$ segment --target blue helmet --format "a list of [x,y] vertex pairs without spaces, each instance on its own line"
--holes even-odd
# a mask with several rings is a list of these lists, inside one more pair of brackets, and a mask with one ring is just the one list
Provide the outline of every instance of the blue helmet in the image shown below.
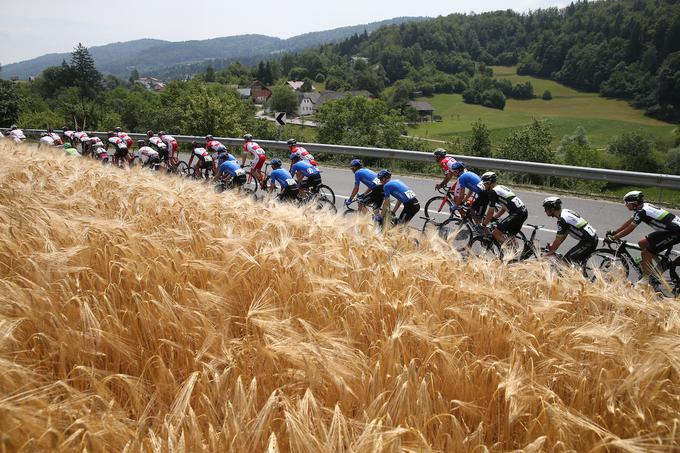
[[272,167],[280,167],[282,164],[281,160],[277,158],[275,158],[270,161]]
[[352,159],[350,163],[350,167],[362,167],[362,165],[363,165],[361,160],[354,158],[356,159]]
[[299,152],[295,152],[290,155],[290,160],[294,162],[301,159],[301,155]]
[[392,175],[390,171],[386,169],[385,169],[378,171],[377,178],[380,179],[391,178],[391,174]]
[[465,164],[462,162],[458,161],[450,165],[450,169],[453,170],[461,170],[465,168]]

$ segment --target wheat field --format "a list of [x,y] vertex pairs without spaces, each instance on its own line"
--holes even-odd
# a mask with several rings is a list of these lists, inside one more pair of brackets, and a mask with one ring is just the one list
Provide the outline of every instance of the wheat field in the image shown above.
[[0,451],[250,452],[515,451],[677,451],[680,447],[680,304],[622,284],[588,283],[575,271],[557,272],[544,262],[511,266],[480,260],[463,261],[435,237],[422,237],[407,228],[379,234],[366,219],[353,222],[270,203],[253,204],[229,194],[215,195],[205,185],[137,170],[124,171],[34,148],[3,146],[0,169]]

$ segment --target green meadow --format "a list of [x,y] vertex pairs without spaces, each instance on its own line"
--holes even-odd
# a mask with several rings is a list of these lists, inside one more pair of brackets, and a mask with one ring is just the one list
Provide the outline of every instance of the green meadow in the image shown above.
[[[565,135],[573,133],[578,126],[583,127],[592,144],[597,147],[604,147],[616,136],[628,131],[637,130],[644,131],[665,142],[672,142],[675,125],[646,117],[643,111],[635,109],[625,101],[604,98],[595,93],[580,92],[553,81],[527,76],[518,76],[515,67],[506,67],[494,66],[494,77],[510,79],[513,83],[531,81],[537,98],[530,100],[518,100],[508,99],[504,110],[500,110],[464,103],[460,94],[441,94],[428,98],[418,99],[431,103],[435,109],[435,114],[443,117],[441,122],[427,123],[411,128],[408,134],[424,138],[448,141],[455,137],[466,136],[471,131],[471,123],[477,120],[484,122],[490,130],[493,144],[497,145],[516,128],[529,124],[534,119],[550,121],[556,144]],[[550,90],[553,100],[546,101],[539,98],[545,90]]]

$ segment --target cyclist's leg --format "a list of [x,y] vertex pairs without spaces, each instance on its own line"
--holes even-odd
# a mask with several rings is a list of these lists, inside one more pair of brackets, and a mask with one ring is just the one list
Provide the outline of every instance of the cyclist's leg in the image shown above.
[[420,209],[419,203],[417,199],[412,199],[407,203],[403,205],[402,211],[395,223],[398,224],[408,224],[410,221]]
[[641,249],[642,263],[643,272],[647,275],[652,275],[654,270],[654,256],[680,242],[680,231],[655,231],[641,239],[638,243]]
[[592,253],[596,250],[598,243],[598,239],[583,239],[575,246],[566,253],[563,258],[567,263],[582,265]]

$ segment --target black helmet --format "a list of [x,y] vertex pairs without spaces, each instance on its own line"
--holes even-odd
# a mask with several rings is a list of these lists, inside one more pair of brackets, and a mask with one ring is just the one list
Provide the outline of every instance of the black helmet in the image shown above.
[[484,182],[488,182],[495,183],[497,179],[497,175],[493,172],[492,171],[488,171],[481,175],[481,180]]
[[147,143],[143,140],[138,140],[137,143],[139,146],[145,146],[146,144]]
[[438,159],[442,159],[442,158],[446,157],[446,150],[445,150],[442,148],[437,148],[434,152],[434,156]]
[[117,133],[122,132],[122,128],[121,127],[117,127],[113,130]]
[[272,167],[281,167],[282,163],[280,159],[276,158],[275,158],[270,161]]
[[551,196],[544,199],[542,205],[545,209],[557,210],[561,209],[562,203],[561,199],[555,196]]
[[297,144],[297,143],[296,139],[292,138],[291,138],[287,140],[287,145],[289,146],[293,146]]
[[206,141],[211,141],[213,140],[213,136],[211,135],[206,135],[205,138]]
[[167,134],[166,133],[165,131],[164,131],[159,131],[158,134],[159,137]]
[[199,145],[199,143],[198,142],[194,140],[194,141],[191,142],[191,145],[194,147],[198,147]]
[[631,191],[625,194],[624,198],[624,202],[627,203],[643,203],[644,199],[644,196],[642,192],[637,190],[635,191]]
[[47,129],[48,134],[49,133],[53,133],[53,131],[54,133],[53,128],[51,128],[51,127]]
[[253,137],[252,135],[248,133],[243,136],[243,138],[246,142],[251,141],[252,141]]
[[154,134],[154,132],[150,130],[149,129],[146,133],[148,137],[152,137]]

